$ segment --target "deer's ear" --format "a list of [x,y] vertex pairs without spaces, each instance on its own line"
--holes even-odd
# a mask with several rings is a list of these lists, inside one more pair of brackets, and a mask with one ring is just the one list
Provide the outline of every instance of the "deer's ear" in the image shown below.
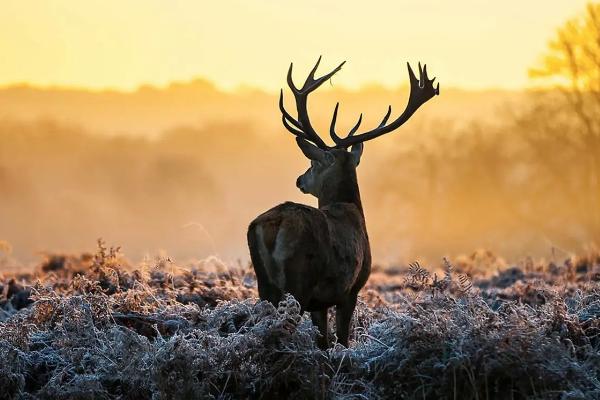
[[351,150],[351,154],[354,165],[357,166],[359,165],[361,156],[362,156],[363,150],[363,144],[362,142],[352,146]]
[[297,136],[296,141],[299,147],[305,156],[311,160],[320,161],[325,160],[326,156],[326,152],[323,150],[312,144],[306,140]]

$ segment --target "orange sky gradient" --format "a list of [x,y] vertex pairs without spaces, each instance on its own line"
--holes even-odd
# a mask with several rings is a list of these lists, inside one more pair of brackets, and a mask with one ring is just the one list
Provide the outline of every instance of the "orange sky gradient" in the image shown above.
[[300,77],[320,54],[324,55],[323,71],[343,60],[348,60],[343,73],[335,77],[335,84],[356,89],[372,82],[390,87],[406,83],[405,61],[426,61],[445,87],[472,89],[495,88],[519,89],[527,86],[527,69],[536,63],[558,26],[584,9],[586,0],[485,1],[481,0],[410,0],[338,1],[305,0],[292,3],[274,0],[172,1],[149,0],[101,1],[56,0],[49,2],[22,0],[2,0],[0,18],[0,86],[22,83],[45,86],[75,86],[99,89],[131,90],[142,84],[163,85],[179,80],[185,81],[197,76],[206,77],[225,90],[251,86],[271,91],[281,88],[289,61],[296,63]]

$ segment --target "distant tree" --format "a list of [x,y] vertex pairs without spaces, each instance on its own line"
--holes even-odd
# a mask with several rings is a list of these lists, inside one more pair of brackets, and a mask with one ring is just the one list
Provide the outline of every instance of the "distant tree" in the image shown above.
[[[569,20],[557,30],[539,64],[528,71],[531,79],[544,85],[545,89],[540,91],[532,109],[520,119],[521,135],[531,147],[537,164],[544,168],[547,175],[552,181],[545,187],[560,196],[567,196],[576,212],[571,223],[580,224],[589,239],[600,244],[600,34],[600,3],[589,3],[582,14]],[[538,188],[543,187],[544,183],[539,181]]]
[[400,241],[415,254],[424,255],[438,243],[448,253],[468,250],[472,245],[488,247],[515,258],[530,254],[555,254],[556,248],[571,253],[581,251],[583,246],[594,243],[600,244],[600,4],[589,4],[581,15],[568,21],[560,27],[536,66],[530,70],[531,81],[543,84],[504,114],[503,124],[482,120],[472,125],[424,124],[405,147],[394,150],[381,163],[369,184],[372,190],[380,194],[379,204],[367,210],[382,222],[376,229],[374,242],[378,247],[387,240],[391,249]]
[[600,3],[589,3],[584,14],[569,20],[561,27],[557,31],[556,37],[549,42],[547,53],[543,57],[540,65],[531,69],[529,73],[531,78],[555,83],[565,96],[568,102],[585,129],[587,135],[594,137],[598,140],[600,135],[600,77]]

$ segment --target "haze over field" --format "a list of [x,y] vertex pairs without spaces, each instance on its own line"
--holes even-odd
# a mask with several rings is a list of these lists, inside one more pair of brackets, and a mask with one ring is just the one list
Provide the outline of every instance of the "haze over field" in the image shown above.
[[[157,2],[95,3],[90,9],[69,0],[39,5],[21,24],[14,21],[25,12],[24,3],[8,1],[0,18],[0,52],[6,57],[0,65],[0,175],[0,240],[11,244],[13,265],[38,258],[37,252],[93,250],[97,237],[123,247],[126,255],[136,259],[162,251],[179,260],[217,255],[228,260],[248,260],[245,232],[248,223],[258,214],[287,199],[315,205],[314,199],[300,194],[293,183],[308,165],[281,122],[276,88],[284,86],[288,63],[295,60],[294,79],[301,83],[319,54],[323,54],[322,73],[348,58],[342,72],[311,97],[310,110],[317,129],[326,138],[335,101],[340,101],[339,130],[348,129],[362,111],[364,128],[378,124],[390,103],[396,116],[404,107],[408,93],[405,60],[423,60],[441,83],[441,95],[428,103],[398,132],[368,143],[358,175],[376,262],[401,262],[417,258],[431,261],[485,247],[512,259],[528,256],[562,257],[600,240],[597,141],[585,142],[596,134],[555,90],[528,91],[527,69],[541,60],[545,44],[564,19],[585,9],[580,1],[554,2],[539,13],[540,2],[489,4],[466,1],[437,5],[428,27],[410,16],[423,2],[381,2],[382,10],[350,4],[345,9],[309,2],[275,19],[266,16],[281,6],[262,0],[245,17],[235,12],[227,23],[215,26],[224,4],[198,9],[200,2],[175,2],[168,10]],[[315,14],[314,28],[299,36],[297,27],[308,14]],[[251,13],[262,13],[264,24],[252,25]],[[290,92],[284,89],[287,108],[293,110]],[[334,29],[333,16],[348,26]],[[363,27],[347,36],[350,25]],[[371,20],[372,30],[358,23]]]
[[[249,89],[227,92],[219,89],[210,81],[200,78],[187,82],[175,82],[163,88],[146,85],[132,92],[116,91],[93,91],[69,88],[45,89],[27,85],[15,85],[0,89],[0,116],[25,121],[49,119],[83,127],[90,131],[110,135],[121,134],[129,136],[155,137],[166,130],[184,125],[203,126],[224,121],[253,122],[279,134],[284,132],[280,112],[277,106],[278,94],[257,89]],[[337,101],[342,101],[340,122],[350,124],[362,111],[365,115],[365,122],[378,123],[390,103],[398,113],[403,109],[408,93],[407,87],[388,89],[374,85],[358,90],[348,90],[337,85],[322,89],[311,97],[311,113],[318,122],[321,129],[327,133],[333,109]],[[435,103],[428,104],[427,114],[416,118],[465,124],[482,119],[499,122],[506,116],[498,112],[509,103],[517,104],[525,96],[519,91],[497,90],[466,91],[462,89],[444,88],[444,96],[437,98]],[[407,79],[405,66],[396,74]],[[285,70],[280,72],[281,84],[285,84]],[[303,78],[300,74],[308,71],[297,71],[298,80]],[[289,93],[286,99],[291,101],[292,97]]]
[[[12,244],[14,256],[21,260],[35,259],[37,251],[73,251],[92,248],[98,236],[123,246],[127,254],[133,258],[156,254],[162,248],[175,259],[202,258],[214,253],[226,259],[248,259],[244,229],[252,218],[275,204],[288,200],[315,204],[313,198],[301,195],[294,185],[295,179],[308,165],[294,143],[293,136],[282,128],[274,94],[258,91],[228,93],[220,91],[206,81],[196,81],[163,89],[143,88],[132,93],[71,90],[46,90],[28,87],[13,87],[0,91],[0,109],[4,110],[0,126],[0,183],[3,189],[0,212],[0,237]],[[523,102],[526,94],[503,91],[475,92],[449,90],[425,108],[401,131],[367,144],[359,174],[376,260],[397,261],[418,257],[434,258],[484,247],[517,257],[531,253],[548,255],[552,246],[576,247],[582,232],[565,232],[550,238],[542,228],[511,214],[494,183],[486,180],[484,167],[494,167],[495,160],[474,153],[482,140],[493,156],[507,157],[508,174],[529,174],[521,168],[517,172],[509,155],[495,154],[496,127],[479,133],[478,123],[502,126],[503,120],[512,118],[509,109]],[[347,128],[361,111],[365,112],[365,125],[374,125],[390,101],[400,111],[407,91],[373,88],[350,92],[338,89],[316,93],[311,105],[317,128],[326,133],[335,99],[342,100],[340,128]],[[502,139],[519,147],[512,132],[501,132]],[[543,196],[530,202],[543,202]]]

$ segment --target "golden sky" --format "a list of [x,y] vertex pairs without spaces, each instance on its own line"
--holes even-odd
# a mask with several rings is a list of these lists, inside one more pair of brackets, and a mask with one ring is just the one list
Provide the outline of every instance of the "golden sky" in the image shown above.
[[202,76],[227,89],[248,85],[273,90],[282,86],[289,61],[295,61],[298,82],[320,53],[324,56],[323,69],[332,68],[343,59],[349,62],[335,79],[337,84],[354,88],[373,82],[393,86],[406,82],[405,61],[424,60],[445,87],[454,86],[472,89],[487,88],[519,88],[527,84],[527,68],[534,64],[559,25],[584,10],[586,0],[335,0],[78,0],[0,0],[0,85],[25,82],[38,85],[82,86],[92,88],[132,89],[141,84],[163,85],[169,82]]

